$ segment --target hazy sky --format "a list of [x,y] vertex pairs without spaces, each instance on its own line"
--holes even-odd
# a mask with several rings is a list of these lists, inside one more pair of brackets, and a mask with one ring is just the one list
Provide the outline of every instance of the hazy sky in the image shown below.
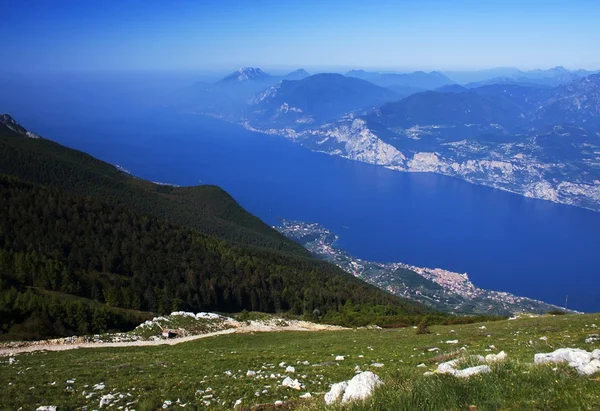
[[600,0],[404,0],[386,1],[322,0],[318,1],[272,0],[197,0],[193,1],[175,0],[75,0],[3,0],[0,33],[2,41],[2,60],[0,70],[17,71],[55,70],[230,69],[242,66],[256,66],[271,69],[357,67],[396,70],[425,69],[473,69],[500,66],[515,66],[523,69],[563,65],[568,68],[600,69]]

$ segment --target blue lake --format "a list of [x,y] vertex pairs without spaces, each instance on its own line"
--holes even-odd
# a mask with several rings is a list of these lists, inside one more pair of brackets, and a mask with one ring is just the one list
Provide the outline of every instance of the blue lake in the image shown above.
[[124,167],[136,175],[150,180],[185,185],[204,183],[216,184],[227,190],[247,209],[272,225],[278,217],[321,223],[340,235],[339,246],[360,258],[383,261],[400,261],[419,266],[436,267],[467,273],[477,286],[509,292],[563,305],[568,293],[570,308],[588,311],[600,311],[600,213],[531,199],[437,175],[394,172],[378,167],[311,152],[282,138],[249,132],[237,126],[205,117],[161,112],[154,115],[125,115],[104,120],[99,118],[76,121],[72,118],[58,119],[54,116],[35,117],[35,125],[23,122],[41,135]]

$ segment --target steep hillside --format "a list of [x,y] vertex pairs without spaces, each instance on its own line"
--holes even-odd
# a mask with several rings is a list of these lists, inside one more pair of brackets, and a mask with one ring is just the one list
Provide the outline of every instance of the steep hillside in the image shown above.
[[474,93],[443,93],[430,91],[413,95],[400,101],[387,104],[383,106],[368,117],[384,125],[394,127],[411,127],[417,125],[433,124],[437,125],[462,124],[482,124],[497,123],[512,126],[520,122],[518,109],[497,99],[489,99]]
[[[363,307],[363,316],[351,320],[365,324],[382,315],[401,317],[410,322],[427,311],[422,306],[393,296],[361,281],[333,266],[309,256],[305,250],[249,214],[217,187],[176,188],[157,185],[122,174],[111,166],[85,154],[39,138],[32,139],[20,129],[15,132],[5,126],[0,142],[0,209],[5,210],[0,217],[0,338],[15,337],[23,338],[125,329],[145,316],[142,311],[163,313],[181,309],[189,310],[286,312],[309,316],[334,315],[349,301]],[[50,291],[54,298],[44,298]],[[338,315],[339,321],[349,321]]]
[[303,248],[288,240],[242,208],[229,194],[215,186],[177,187],[154,184],[125,174],[113,166],[82,152],[68,148],[42,138],[28,138],[28,132],[20,126],[22,131],[13,131],[7,124],[18,130],[13,119],[7,116],[0,123],[0,173],[12,175],[37,184],[64,189],[79,195],[91,195],[109,202],[133,208],[203,232],[227,240],[249,245],[262,246],[303,255],[307,255]]

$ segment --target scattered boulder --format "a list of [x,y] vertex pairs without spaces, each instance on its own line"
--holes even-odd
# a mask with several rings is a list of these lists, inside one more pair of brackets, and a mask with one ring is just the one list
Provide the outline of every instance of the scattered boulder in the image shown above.
[[598,334],[591,334],[586,338],[585,342],[591,344],[600,341],[600,335]]
[[308,392],[304,394],[299,397],[299,398],[306,399],[312,398],[312,396],[310,392]]
[[99,405],[99,408],[101,408],[106,405],[109,405],[111,401],[115,400],[115,396],[111,394],[108,394],[101,397]]
[[443,374],[450,374],[455,373],[453,372],[457,370],[455,368],[458,364],[458,360],[449,360],[451,361],[440,363],[436,369],[436,373]]
[[586,365],[577,369],[580,374],[583,375],[592,375],[596,373],[600,372],[600,360],[595,359],[591,361]]
[[285,370],[286,373],[295,373],[295,367],[291,366],[287,366]]
[[585,365],[591,361],[592,359],[591,353],[581,349],[562,348],[550,353],[537,353],[534,357],[534,363],[540,364],[549,363],[557,363],[568,362],[570,366],[574,368]]
[[282,381],[282,386],[285,387],[291,388],[297,390],[301,390],[305,386],[296,379],[293,379],[289,377],[287,377]]
[[372,395],[375,388],[383,383],[377,375],[370,371],[366,371],[356,375],[351,380],[333,384],[329,392],[325,394],[325,401],[328,406],[340,400],[343,403],[354,401],[364,400],[368,398]]
[[247,377],[254,377],[256,376],[256,372],[252,370],[248,370],[246,374]]
[[373,367],[380,368],[384,367],[384,364],[382,363],[374,362],[376,363],[372,363],[371,366]]
[[375,374],[367,371],[357,375],[349,381],[342,398],[342,403],[359,400],[364,400],[372,395],[375,388],[383,383],[379,377]]
[[342,382],[336,383],[332,385],[330,391],[325,394],[324,398],[326,405],[330,405],[338,401],[339,397],[343,395],[348,385],[347,380]]
[[[468,378],[474,375],[491,372],[491,368],[487,365],[482,365],[466,368],[467,369],[458,370],[457,367],[461,361],[459,359],[455,359],[450,361],[439,364],[436,370],[436,373],[441,374],[449,374],[454,376],[458,378]],[[484,362],[485,358],[481,356],[472,356],[472,358],[480,362]]]
[[503,351],[499,352],[501,353],[495,354],[490,354],[485,357],[485,362],[489,364],[489,363],[493,363],[505,360],[507,358],[507,354]]
[[462,370],[455,370],[455,371],[453,375],[459,378],[468,378],[474,375],[491,372],[491,368],[487,365],[479,365],[481,366],[476,366],[467,368]]
[[447,339],[446,344],[458,344],[458,340],[448,340]]
[[335,361],[342,361],[346,358],[343,356],[336,356],[335,359]]
[[57,406],[47,405],[45,406],[41,406],[36,409],[36,411],[57,411]]
[[600,358],[600,350],[595,350],[591,353],[581,349],[566,348],[562,348],[550,353],[539,353],[534,355],[534,361],[536,364],[555,363],[560,363],[567,362],[570,367],[574,368],[582,375],[591,375],[600,372]]

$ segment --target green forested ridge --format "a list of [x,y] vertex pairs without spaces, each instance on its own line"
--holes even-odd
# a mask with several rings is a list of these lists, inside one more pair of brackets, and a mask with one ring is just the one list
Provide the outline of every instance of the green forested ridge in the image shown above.
[[242,244],[269,248],[307,256],[308,252],[301,246],[285,237],[242,208],[229,194],[215,186],[177,187],[156,184],[130,176],[118,170],[113,166],[80,151],[74,150],[45,139],[32,139],[10,129],[0,122],[0,173],[15,176],[40,185],[64,189],[79,195],[90,195],[112,204],[118,204],[135,209],[220,238]]
[[[0,176],[0,265],[3,312],[1,330],[8,333],[14,325],[27,320],[28,315],[39,313],[16,309],[18,297],[32,289],[40,289],[75,295],[114,307],[162,313],[178,310],[212,310],[230,312],[248,310],[312,315],[314,311],[335,317],[334,312],[414,316],[426,312],[421,306],[395,297],[366,284],[331,265],[311,258],[254,247],[235,245],[156,217],[143,214],[129,208],[105,203],[90,196],[82,197],[60,190],[38,186],[9,176]],[[415,319],[403,319],[411,324]]]
[[122,173],[112,166],[83,153],[46,140],[25,137],[22,129],[12,130],[0,123],[0,328],[3,338],[24,338],[126,329],[153,313],[164,313],[176,310],[236,312],[244,309],[269,312],[283,312],[352,325],[362,325],[372,322],[391,324],[411,324],[428,311],[419,305],[394,297],[353,277],[334,266],[311,257],[301,246],[287,239],[247,212],[219,187],[209,186],[179,188],[154,184]]

